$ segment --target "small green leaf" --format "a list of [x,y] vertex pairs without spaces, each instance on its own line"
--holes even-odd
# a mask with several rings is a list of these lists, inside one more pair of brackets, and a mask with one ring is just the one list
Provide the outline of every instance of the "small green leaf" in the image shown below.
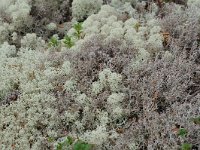
[[74,36],[76,36],[79,40],[81,38],[81,34],[83,29],[82,24],[83,23],[78,23],[74,25],[73,28],[74,28],[76,32],[75,31]]
[[67,35],[68,36],[65,36],[64,40],[64,44],[69,48],[70,48],[75,45],[72,39],[72,38]]
[[67,141],[68,146],[69,145],[72,145],[74,141],[72,137],[68,136],[66,141]]
[[196,124],[200,125],[200,117],[197,117],[195,118],[190,119]]
[[83,29],[82,24],[84,23],[77,23],[73,26],[76,31],[81,31]]
[[181,150],[191,150],[192,148],[192,144],[187,143],[183,143],[181,146]]
[[187,135],[187,130],[183,128],[180,128],[178,131],[178,135],[183,137]]
[[63,144],[62,143],[58,143],[56,147],[56,150],[62,150]]
[[59,45],[59,42],[57,38],[55,37],[51,37],[51,39],[49,41],[49,46],[55,47]]
[[138,32],[139,29],[141,25],[140,23],[136,23],[134,26],[135,30]]
[[48,137],[48,142],[53,142],[55,139],[52,137]]

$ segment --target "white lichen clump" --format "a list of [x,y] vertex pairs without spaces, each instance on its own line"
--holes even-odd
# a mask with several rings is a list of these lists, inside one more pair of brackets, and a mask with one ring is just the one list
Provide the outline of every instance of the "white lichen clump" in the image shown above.
[[[10,19],[10,23],[8,24],[7,25],[7,30],[10,31],[14,31],[14,30],[23,26],[26,25],[28,26],[32,24],[32,19],[29,14],[31,10],[31,5],[29,5],[29,0],[28,1],[20,0],[2,0],[1,3],[0,9],[1,13],[0,18],[4,18],[6,16],[7,19]],[[5,24],[4,25],[5,27]]]
[[86,141],[89,143],[100,145],[101,145],[107,141],[108,136],[108,132],[107,132],[105,127],[103,126],[98,126],[96,129],[96,130],[86,132],[82,137],[82,140],[83,138],[85,142]]
[[108,97],[107,101],[108,105],[111,109],[112,111],[112,115],[111,113],[112,118],[117,119],[121,117],[123,113],[123,108],[122,110],[121,103],[122,103],[124,98],[124,94],[122,93],[113,93]]
[[159,51],[163,48],[162,41],[163,43],[163,38],[161,34],[160,33],[161,29],[159,25],[157,20],[153,18],[147,18],[146,23],[143,23],[136,19],[132,18],[127,18],[126,20],[122,20],[120,15],[119,14],[119,13],[115,8],[108,5],[103,5],[100,10],[98,14],[95,14],[88,17],[86,21],[83,22],[83,27],[86,38],[88,36],[97,35],[95,34],[105,37],[105,43],[109,43],[117,39],[121,41],[123,49],[124,48],[128,46],[137,49],[144,48],[148,51],[151,52],[155,52]]
[[200,9],[200,1],[198,0],[188,0],[187,3],[188,6],[197,7],[199,7]]
[[104,69],[103,71],[99,73],[99,81],[95,82],[93,82],[92,87],[92,91],[95,95],[96,94],[100,93],[103,89],[105,87],[109,87],[111,91],[115,92],[119,90],[120,88],[120,84],[122,80],[122,76],[121,75],[114,72],[112,72],[108,69]]
[[85,18],[83,17],[87,17],[93,14],[98,12],[99,11],[102,4],[103,4],[103,0],[85,0],[87,1],[81,0],[74,0],[72,3],[72,15],[75,19],[80,20]]
[[[163,3],[162,11],[157,3],[138,0],[52,0],[0,0],[0,150],[32,150],[59,149],[63,142],[67,149],[75,149],[77,141],[98,150],[107,149],[160,149],[180,149],[180,138],[170,131],[176,123],[184,126],[188,132],[185,141],[197,143],[198,120],[192,123],[192,118],[196,117],[199,111],[198,91],[199,83],[199,66],[200,28],[199,23],[200,13],[198,13],[200,6],[200,0],[187,0],[187,6],[171,3]],[[166,139],[170,136],[171,140]]]

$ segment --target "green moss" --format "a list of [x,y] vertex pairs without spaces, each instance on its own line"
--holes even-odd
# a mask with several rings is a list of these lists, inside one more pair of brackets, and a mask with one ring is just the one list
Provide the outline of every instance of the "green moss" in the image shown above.
[[192,145],[188,143],[183,143],[181,146],[181,150],[191,150],[192,149]]
[[79,140],[79,141],[76,142],[73,147],[73,150],[91,150],[92,149],[92,145]]
[[183,128],[180,128],[178,131],[178,135],[183,137],[187,135],[187,130]]
[[72,150],[70,149],[75,150],[92,150],[93,146],[93,145],[87,143],[80,140],[79,140],[75,142],[75,139],[71,138],[73,137],[68,136],[63,142],[59,142],[56,146],[56,150],[65,150],[67,149]]

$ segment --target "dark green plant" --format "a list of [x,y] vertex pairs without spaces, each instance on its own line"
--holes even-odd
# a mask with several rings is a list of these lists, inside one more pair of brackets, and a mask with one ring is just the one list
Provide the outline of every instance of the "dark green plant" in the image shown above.
[[181,146],[181,150],[191,150],[192,148],[192,144],[187,143],[183,143]]
[[92,150],[92,145],[79,140],[74,144],[73,149],[74,150]]
[[56,146],[56,150],[92,150],[93,145],[87,143],[80,140],[79,140],[75,142],[73,141],[75,141],[72,137],[68,136],[63,142],[59,142]]
[[187,130],[183,128],[180,128],[178,131],[178,135],[183,137],[187,135]]
[[75,44],[70,36],[66,35],[64,38],[64,41],[63,41],[65,45],[69,48],[72,48],[70,47],[74,46],[74,44]]
[[81,35],[83,31],[82,23],[77,23],[72,27],[76,30],[75,31],[74,35],[79,39],[81,38]]

